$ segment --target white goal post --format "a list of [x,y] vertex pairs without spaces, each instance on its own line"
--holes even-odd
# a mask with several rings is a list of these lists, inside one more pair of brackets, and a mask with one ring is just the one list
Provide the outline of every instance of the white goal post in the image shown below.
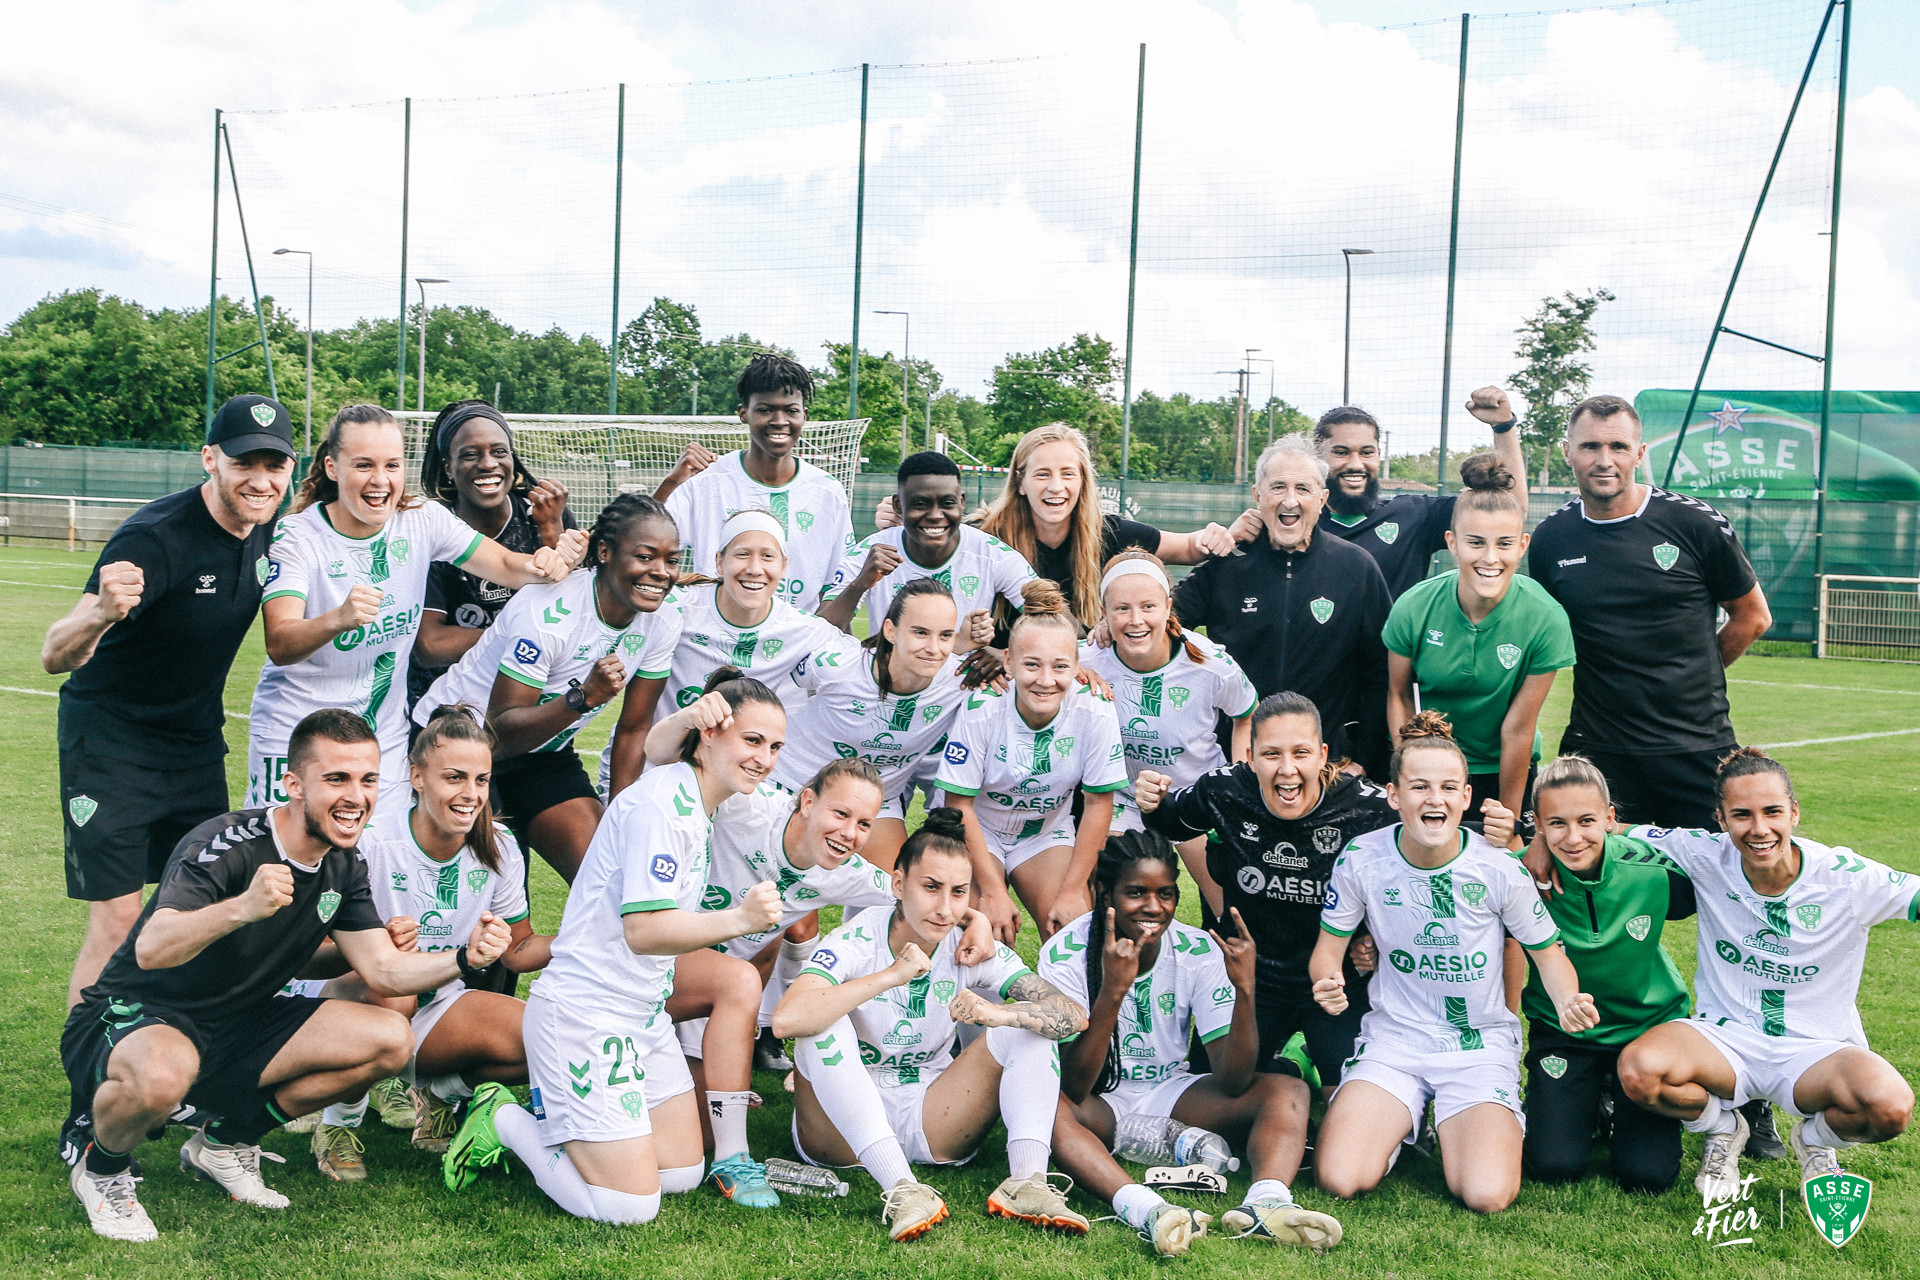
[[1818,617],[1814,657],[1896,662],[1920,662],[1920,578],[1829,574],[1819,577]]

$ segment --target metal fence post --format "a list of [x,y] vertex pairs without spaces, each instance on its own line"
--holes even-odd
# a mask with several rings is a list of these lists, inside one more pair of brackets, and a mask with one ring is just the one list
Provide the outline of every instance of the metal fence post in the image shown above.
[[404,99],[402,210],[400,246],[399,301],[395,409],[404,411],[407,355],[407,268],[409,221],[410,181],[411,97]]
[[1446,470],[1448,418],[1452,402],[1451,380],[1457,274],[1465,103],[1471,14],[1462,12],[1458,69],[1455,145],[1453,163],[1442,386],[1436,477],[1436,491],[1444,493],[1446,489]]
[[1136,101],[1135,141],[1131,204],[1126,329],[1124,358],[1121,469],[1119,489],[1120,513],[1125,515],[1130,475],[1131,399],[1134,370],[1135,342],[1136,293],[1143,138],[1145,72],[1147,46],[1140,43]]
[[1840,40],[1829,237],[1829,262],[1824,350],[1822,365],[1822,397],[1816,507],[1814,574],[1818,577],[1825,572],[1825,552],[1830,424],[1833,390],[1834,328],[1842,186],[1842,176],[1849,63],[1852,0],[1837,0],[1844,6]]
[[220,191],[220,157],[222,134],[222,111],[216,108],[215,116],[213,166],[213,187],[210,280],[205,398],[205,429],[211,430],[215,408],[215,394],[217,335],[218,271],[218,242]]
[[610,365],[608,411],[609,415],[618,415],[618,384],[619,305],[624,161],[624,126],[625,86],[623,82],[618,89],[618,120],[617,124],[612,291],[612,311],[609,356]]
[[849,420],[858,418],[859,401],[861,293],[864,225],[864,197],[866,181],[866,167],[870,64],[863,63],[861,69],[860,119],[855,239],[852,326],[849,373],[849,404],[847,414]]

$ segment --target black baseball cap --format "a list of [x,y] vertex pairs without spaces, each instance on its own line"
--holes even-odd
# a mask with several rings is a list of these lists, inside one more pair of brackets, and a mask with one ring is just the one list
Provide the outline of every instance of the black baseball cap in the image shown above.
[[219,446],[228,457],[238,457],[249,452],[269,450],[296,457],[292,436],[290,416],[284,405],[267,396],[249,394],[231,397],[217,411],[207,433],[206,444]]

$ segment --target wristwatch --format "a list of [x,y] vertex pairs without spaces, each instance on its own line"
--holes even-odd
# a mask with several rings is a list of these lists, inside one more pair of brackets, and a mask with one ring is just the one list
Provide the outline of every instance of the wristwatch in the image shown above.
[[467,945],[463,944],[453,954],[462,979],[472,981],[484,973],[484,967],[474,966],[470,960]]
[[1492,431],[1496,434],[1504,434],[1514,429],[1518,422],[1518,417],[1508,419],[1505,423],[1495,424],[1491,424]]
[[562,699],[568,708],[577,713],[584,712],[587,708],[587,701],[583,686],[576,684],[569,689]]

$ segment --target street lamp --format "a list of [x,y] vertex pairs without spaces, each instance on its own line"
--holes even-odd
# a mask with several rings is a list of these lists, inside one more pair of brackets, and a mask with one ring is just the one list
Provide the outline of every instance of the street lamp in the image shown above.
[[1343,347],[1343,384],[1342,405],[1350,403],[1351,299],[1351,261],[1354,256],[1366,256],[1375,253],[1372,249],[1346,248],[1341,250],[1345,267],[1346,282],[1345,295],[1345,337]]
[[900,456],[904,460],[910,449],[910,392],[912,372],[910,360],[910,310],[875,310],[874,314],[902,315],[905,319],[905,335],[903,341],[903,414],[901,432]]
[[275,256],[294,254],[308,256],[307,275],[306,353],[306,407],[305,411],[304,452],[311,455],[311,433],[313,389],[313,254],[309,251],[286,248],[273,250]]
[[420,302],[422,313],[419,326],[419,346],[417,384],[417,410],[424,411],[426,381],[425,368],[426,336],[428,315],[425,294],[425,285],[432,284],[449,283],[448,279],[415,277],[415,282],[420,292]]
[[1268,406],[1268,445],[1273,443],[1275,431],[1275,392],[1276,386],[1275,373],[1277,366],[1275,359],[1253,355],[1261,349],[1247,349],[1247,363],[1268,363],[1270,373],[1270,388]]

